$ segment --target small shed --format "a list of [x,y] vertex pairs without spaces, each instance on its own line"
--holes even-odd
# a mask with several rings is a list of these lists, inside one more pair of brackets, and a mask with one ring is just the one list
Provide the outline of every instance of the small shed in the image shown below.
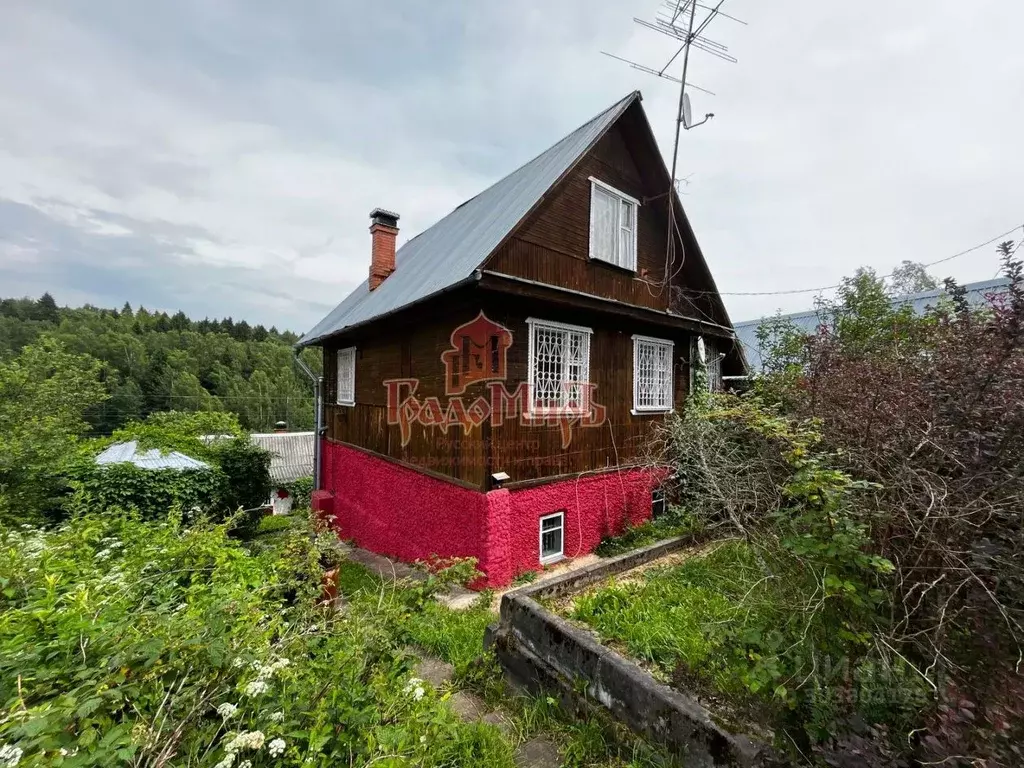
[[293,504],[292,492],[288,487],[301,478],[313,476],[314,467],[314,431],[290,432],[281,430],[270,433],[255,433],[250,435],[253,443],[271,454],[270,475],[272,483],[271,504],[274,514],[289,514]]

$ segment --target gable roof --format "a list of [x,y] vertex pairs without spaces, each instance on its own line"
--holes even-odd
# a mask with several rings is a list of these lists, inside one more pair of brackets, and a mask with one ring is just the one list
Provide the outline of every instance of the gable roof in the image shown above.
[[271,453],[271,461],[269,469],[271,480],[276,483],[289,483],[304,477],[311,477],[314,472],[314,431],[297,432],[254,433],[250,435],[253,443]]
[[596,142],[633,103],[641,98],[639,91],[634,91],[578,128],[532,160],[460,206],[429,228],[407,242],[396,252],[396,269],[375,291],[369,291],[367,279],[354,290],[332,311],[300,339],[298,346],[313,345],[331,335],[388,314],[451,288],[473,277],[473,273],[551,188]]
[[184,470],[205,470],[211,468],[208,464],[176,451],[164,453],[157,449],[151,449],[147,451],[139,451],[137,439],[125,442],[117,443],[110,446],[95,457],[95,462],[100,465],[130,463],[142,469],[155,470],[165,469]]
[[[757,330],[761,323],[770,317],[764,317],[735,324],[737,338],[741,344],[751,372],[760,372],[762,368],[759,344],[757,338]],[[967,302],[974,307],[987,303],[989,295],[1005,293],[1010,282],[1008,278],[998,278],[964,285]],[[936,304],[937,300],[947,294],[944,287],[916,293],[896,296],[891,299],[893,307],[912,306],[914,314],[923,314],[927,308]],[[791,322],[800,330],[809,334],[815,333],[819,326],[828,322],[828,318],[817,310],[808,310],[777,317]]]

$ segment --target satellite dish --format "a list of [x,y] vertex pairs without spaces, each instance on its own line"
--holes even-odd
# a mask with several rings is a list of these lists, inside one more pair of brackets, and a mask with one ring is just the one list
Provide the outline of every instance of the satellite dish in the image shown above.
[[706,365],[707,361],[706,354],[706,350],[705,343],[702,337],[697,337],[697,353],[698,359],[701,365]]
[[688,94],[683,93],[683,111],[682,118],[684,127],[688,128],[693,125],[692,116],[692,111],[690,99]]

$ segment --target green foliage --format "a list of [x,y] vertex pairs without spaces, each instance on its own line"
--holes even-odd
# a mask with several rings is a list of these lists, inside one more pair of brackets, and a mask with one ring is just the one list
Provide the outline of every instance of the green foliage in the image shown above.
[[311,504],[311,496],[313,488],[313,476],[308,476],[297,479],[286,486],[286,490],[290,493],[293,499],[293,509],[298,510],[306,510],[310,508]]
[[144,469],[128,463],[105,465],[98,465],[87,455],[69,468],[69,482],[74,494],[69,504],[71,509],[82,512],[109,510],[135,511],[145,519],[163,518],[171,508],[188,511],[195,508],[211,513],[228,509],[227,478],[217,467],[206,470]]
[[[230,320],[192,320],[180,312],[172,316],[126,305],[120,310],[86,307],[74,309],[56,307],[50,298],[39,299],[0,299],[0,358],[18,353],[24,346],[36,343],[42,334],[53,336],[74,352],[91,356],[101,362],[108,402],[88,409],[87,419],[94,434],[108,434],[128,422],[158,411],[227,411],[237,415],[242,425],[250,431],[268,430],[280,419],[297,429],[313,428],[312,386],[292,360],[296,334]],[[323,365],[316,350],[305,350],[301,356],[315,372]]]
[[61,475],[67,458],[76,441],[89,427],[82,418],[88,409],[103,401],[106,397],[103,386],[98,380],[100,365],[86,356],[71,353],[60,343],[51,338],[41,338],[37,343],[23,348],[18,356],[8,360],[0,359],[0,522],[33,521],[56,507],[64,486]]
[[621,534],[603,539],[594,552],[603,557],[611,557],[673,537],[700,533],[702,528],[701,522],[679,505],[669,505],[666,514],[656,519],[649,520],[639,525],[629,527]]
[[[235,416],[228,413],[165,412],[152,415],[144,421],[128,423],[109,439],[97,441],[70,470],[71,484],[75,491],[74,506],[79,510],[115,508],[136,510],[147,519],[162,517],[172,506],[186,511],[196,507],[218,521],[240,509],[247,512],[235,517],[235,532],[242,537],[251,536],[258,525],[271,490],[269,472],[270,454],[252,443],[242,431]],[[177,451],[211,464],[211,470],[147,470],[124,464],[97,466],[91,458],[110,442],[137,440],[141,450],[156,449],[164,452]],[[199,439],[206,434],[222,437],[211,441]]]
[[297,531],[281,548],[252,555],[227,536],[226,526],[191,525],[187,530],[174,520],[145,523],[105,513],[75,518],[57,531],[0,530],[0,703],[0,742],[23,751],[20,765],[105,766],[119,764],[222,766],[248,759],[255,765],[332,765],[513,766],[511,746],[494,726],[462,723],[436,694],[409,677],[409,659],[392,627],[403,623],[403,604],[380,599],[352,600],[342,615],[314,607],[322,574],[309,536]]
[[260,535],[265,534],[270,534],[288,530],[294,527],[296,523],[296,519],[290,516],[284,515],[266,515],[261,518],[258,525],[257,531]]

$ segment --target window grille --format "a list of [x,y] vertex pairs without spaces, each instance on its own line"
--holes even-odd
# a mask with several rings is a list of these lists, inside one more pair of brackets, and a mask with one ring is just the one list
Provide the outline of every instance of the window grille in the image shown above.
[[588,393],[589,375],[590,329],[546,321],[529,319],[530,332],[529,341],[529,374],[531,411],[538,413],[584,413],[589,410]]
[[337,405],[355,405],[355,359],[356,347],[351,347],[337,351]]
[[634,335],[634,358],[633,362],[634,398],[633,407],[635,411],[664,411],[671,410],[673,406],[673,343],[669,341]]
[[592,177],[591,180],[590,257],[608,262],[632,271],[636,272],[637,212],[640,202]]

